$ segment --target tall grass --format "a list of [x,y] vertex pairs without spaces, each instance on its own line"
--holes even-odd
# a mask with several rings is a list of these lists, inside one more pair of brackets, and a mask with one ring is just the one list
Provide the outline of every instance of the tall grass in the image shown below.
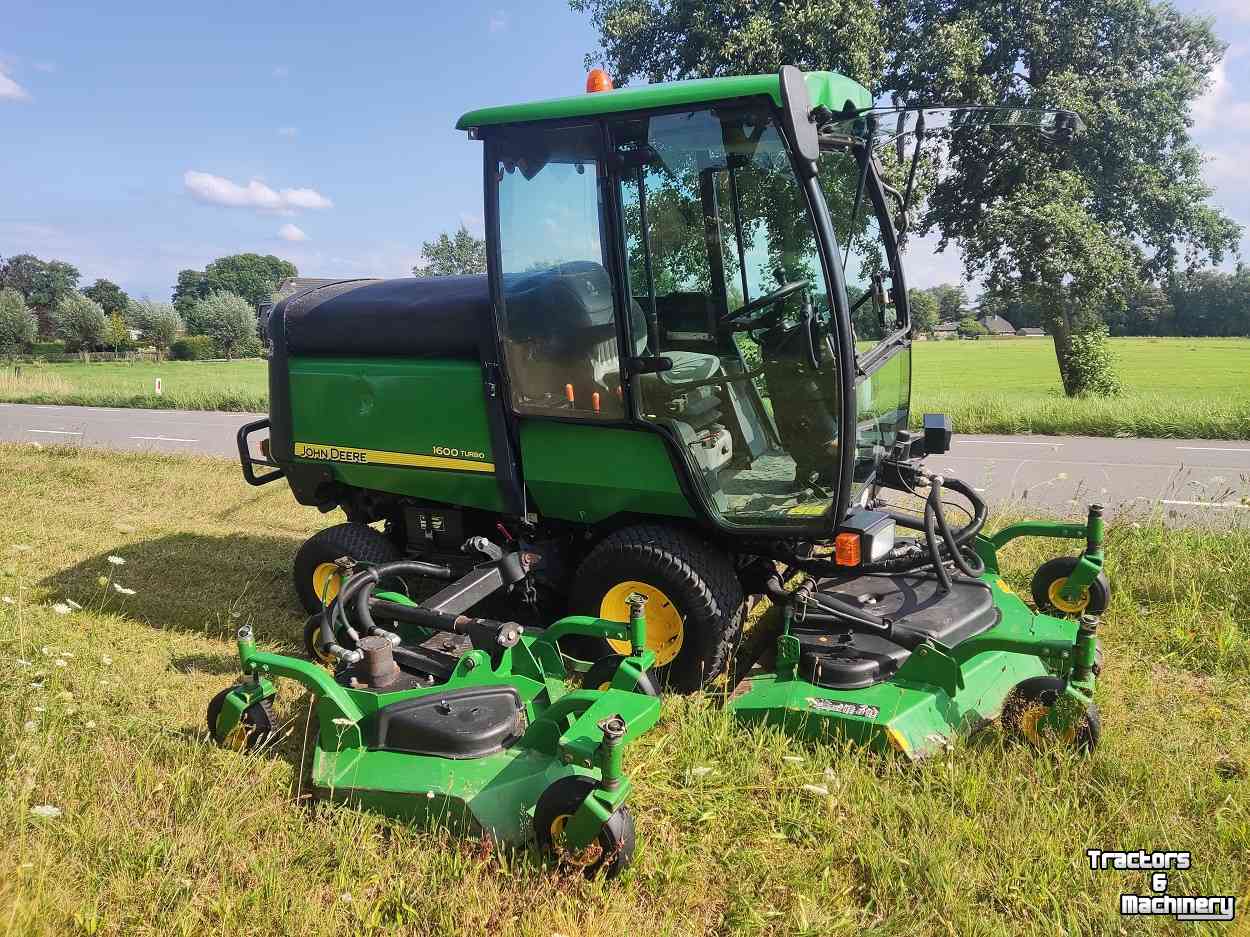
[[[1030,749],[992,728],[919,766],[835,746],[797,744],[774,730],[741,730],[724,714],[719,693],[665,699],[662,723],[625,753],[640,841],[634,870],[615,883],[594,883],[546,869],[534,856],[407,825],[355,809],[310,803],[304,771],[307,698],[290,684],[280,687],[278,714],[288,733],[273,751],[243,757],[206,742],[203,708],[236,671],[231,633],[247,621],[267,647],[294,650],[302,621],[289,584],[289,565],[300,540],[331,519],[295,505],[283,489],[248,489],[231,464],[204,459],[0,446],[9,519],[0,538],[0,633],[0,918],[4,931],[25,934],[320,934],[716,935],[1093,935],[1155,932],[1118,918],[1118,894],[1148,888],[1146,873],[1089,872],[1085,848],[1191,848],[1195,867],[1172,877],[1177,890],[1246,895],[1250,865],[1250,658],[1250,533],[1204,529],[1170,531],[1153,522],[1112,529],[1107,551],[1115,595],[1102,631],[1108,659],[1098,693],[1104,742],[1090,760]],[[1019,590],[1056,544],[1030,540],[1005,553],[1009,582]]]

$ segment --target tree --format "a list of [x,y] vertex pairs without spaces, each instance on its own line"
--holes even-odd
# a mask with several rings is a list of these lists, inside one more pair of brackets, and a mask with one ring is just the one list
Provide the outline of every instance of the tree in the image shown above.
[[1106,308],[1116,309],[1141,281],[1159,281],[1183,258],[1190,268],[1205,257],[1217,262],[1238,243],[1239,227],[1207,203],[1212,191],[1201,178],[1202,156],[1190,138],[1191,105],[1207,86],[1225,50],[1206,19],[1181,13],[1169,4],[1150,0],[1088,0],[1080,5],[1057,0],[927,0],[907,4],[894,0],[898,7],[886,85],[902,101],[979,101],[1019,107],[1068,107],[1082,114],[1089,128],[1071,147],[1050,146],[1043,140],[1015,140],[987,129],[953,134],[943,170],[928,201],[920,228],[939,231],[941,247],[957,242],[969,276],[984,277],[990,289],[1011,287],[1040,306],[1046,326],[1053,336],[1060,373],[1067,394],[1089,385],[1072,367],[1072,335],[1096,330]]
[[0,288],[0,354],[12,355],[18,352],[23,345],[27,345],[35,339],[37,330],[36,318],[26,304],[25,299],[19,291],[11,287]]
[[975,318],[971,316],[966,316],[959,320],[957,327],[957,332],[961,337],[975,339],[980,337],[981,335],[988,334],[988,329],[980,322]]
[[106,279],[99,278],[92,285],[82,290],[83,294],[95,301],[101,306],[106,315],[111,315],[115,313],[125,313],[129,304],[129,298],[125,292],[114,283]]
[[295,265],[272,255],[260,255],[253,253],[242,253],[219,258],[208,264],[204,272],[203,295],[224,291],[243,297],[254,309],[262,304],[270,302],[282,279],[299,275]]
[[957,321],[968,314],[968,300],[965,288],[961,285],[941,284],[927,289],[937,302],[939,321]]
[[130,319],[141,332],[142,339],[156,349],[158,361],[162,360],[183,327],[182,321],[172,304],[145,299],[136,303],[132,303],[130,309]]
[[39,318],[40,330],[46,332],[52,329],[52,313],[64,297],[75,290],[81,273],[74,266],[65,262],[54,260],[45,262],[32,255],[24,254],[11,257],[0,266],[0,287],[11,287],[17,289]]
[[486,273],[486,247],[484,239],[477,239],[462,224],[453,237],[443,232],[434,242],[423,242],[421,255],[426,264],[412,267],[413,275],[419,277],[449,276]]
[[79,350],[84,361],[89,360],[89,352],[93,347],[103,344],[106,339],[106,319],[102,309],[97,303],[76,290],[64,295],[51,314],[55,334],[65,340],[67,348]]
[[256,340],[257,320],[255,310],[243,297],[224,291],[214,291],[195,305],[195,318],[206,334],[216,341],[223,355],[229,360],[241,348],[246,347]]
[[835,69],[868,85],[876,85],[885,66],[887,49],[881,41],[888,31],[888,4],[867,0],[809,0],[803,3],[781,3],[769,0],[569,0],[572,10],[588,13],[599,36],[600,53],[586,56],[587,65],[603,64],[619,87],[638,77],[653,82],[687,78],[776,72],[783,63],[806,69]]
[[937,299],[930,290],[913,289],[908,291],[909,306],[914,333],[922,333],[932,336],[940,320],[939,310],[940,306]]
[[124,318],[120,312],[116,311],[107,316],[105,344],[113,348],[114,353],[119,353],[129,345],[130,339],[129,329]]
[[187,269],[179,271],[171,299],[174,307],[181,316],[185,317],[197,301],[205,297],[208,291],[204,272]]

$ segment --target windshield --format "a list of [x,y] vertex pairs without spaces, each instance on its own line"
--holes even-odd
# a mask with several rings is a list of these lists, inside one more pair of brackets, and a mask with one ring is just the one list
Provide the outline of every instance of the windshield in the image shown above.
[[906,429],[910,399],[910,345],[898,340],[898,332],[907,325],[899,307],[895,272],[891,264],[886,239],[891,224],[882,198],[878,167],[860,148],[853,150],[848,146],[824,146],[818,175],[843,256],[844,272],[856,352],[861,362],[868,362],[868,374],[858,380],[856,391],[856,449],[851,488],[851,504],[860,503],[882,459],[891,451],[899,432]]
[[808,526],[819,523],[832,504],[838,487],[840,380],[831,352],[829,293],[806,200],[768,101],[620,118],[611,126],[618,163],[631,310],[629,320],[636,355],[667,360],[631,383],[642,418],[664,427],[680,444],[693,474],[726,521],[739,526]]

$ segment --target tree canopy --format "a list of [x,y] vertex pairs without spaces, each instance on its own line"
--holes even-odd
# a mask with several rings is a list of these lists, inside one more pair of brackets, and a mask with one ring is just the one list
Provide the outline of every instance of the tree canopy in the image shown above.
[[1072,333],[1093,328],[1106,309],[1115,310],[1143,282],[1160,282],[1177,266],[1193,267],[1234,250],[1240,229],[1207,201],[1212,192],[1201,179],[1201,154],[1190,138],[1191,108],[1225,51],[1208,21],[1152,0],[903,0],[817,0],[804,4],[779,4],[765,0],[570,0],[571,8],[588,14],[599,35],[599,52],[586,58],[604,64],[620,83],[774,71],[783,64],[836,69],[903,103],[973,102],[1024,107],[1067,107],[1082,113],[1089,130],[1068,149],[987,129],[954,134],[933,155],[935,175],[919,227],[960,248],[969,277],[984,279],[989,291],[1026,298],[1055,336],[1061,376],[1070,393],[1079,382],[1068,370]]
[[129,297],[118,285],[106,279],[99,278],[92,285],[82,290],[83,294],[98,303],[106,314],[110,316],[114,313],[125,313],[130,303]]
[[452,237],[443,231],[436,240],[422,243],[421,257],[426,263],[412,267],[413,275],[419,277],[449,276],[471,274],[481,274],[486,272],[486,241],[475,237],[462,225]]
[[224,356],[229,360],[245,348],[257,342],[257,317],[254,309],[245,298],[226,291],[215,291],[195,304],[195,319],[200,331],[214,339]]
[[185,319],[195,302],[208,297],[211,293],[223,291],[232,293],[243,298],[254,307],[269,302],[282,279],[298,276],[298,270],[294,264],[272,255],[261,255],[253,253],[242,253],[218,258],[207,265],[203,271],[185,269],[179,272],[172,296],[173,305]]
[[36,318],[27,305],[22,294],[12,287],[0,288],[0,354],[10,355],[15,353],[23,346],[33,341],[36,336]]
[[62,297],[52,312],[52,320],[56,334],[65,341],[68,348],[80,350],[85,358],[90,349],[106,342],[107,320],[99,304],[77,291],[71,291]]

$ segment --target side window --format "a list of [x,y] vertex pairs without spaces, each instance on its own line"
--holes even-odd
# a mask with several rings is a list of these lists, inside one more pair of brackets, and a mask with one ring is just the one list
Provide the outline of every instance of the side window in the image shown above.
[[825,152],[820,165],[820,179],[845,261],[844,274],[856,347],[861,353],[871,350],[876,344],[899,328],[899,312],[893,303],[891,271],[883,239],[883,225],[890,222],[879,217],[867,185],[857,208],[855,202],[855,194],[862,165],[849,151]]
[[503,304],[501,325],[515,408],[520,412],[587,419],[620,419],[624,413],[612,283],[605,264],[599,131],[592,125],[541,130],[505,129],[493,143],[497,176]]

